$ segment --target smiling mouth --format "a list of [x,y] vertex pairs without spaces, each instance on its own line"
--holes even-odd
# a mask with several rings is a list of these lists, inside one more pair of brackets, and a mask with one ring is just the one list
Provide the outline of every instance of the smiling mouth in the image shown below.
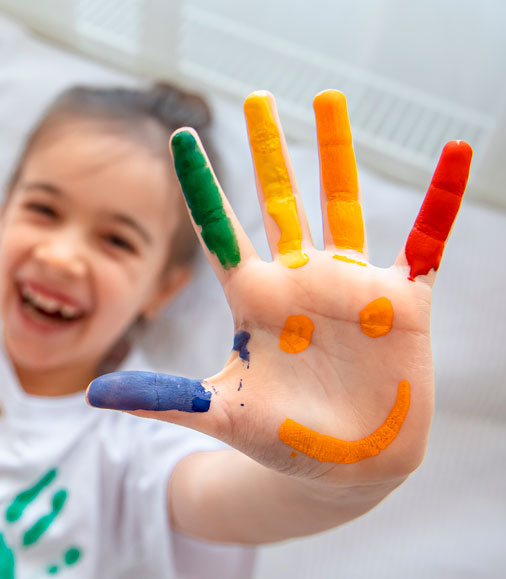
[[80,319],[84,316],[84,312],[80,311],[74,307],[43,295],[28,286],[20,286],[18,289],[21,302],[24,310],[29,313],[37,319],[44,321],[49,321],[54,323],[63,324],[73,322]]

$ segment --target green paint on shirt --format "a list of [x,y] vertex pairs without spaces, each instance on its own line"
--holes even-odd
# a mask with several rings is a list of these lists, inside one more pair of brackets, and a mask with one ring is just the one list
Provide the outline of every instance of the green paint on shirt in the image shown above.
[[79,559],[81,555],[80,549],[73,547],[73,548],[69,548],[64,555],[64,559],[65,563],[69,566],[73,565],[78,562]]
[[67,490],[59,490],[54,494],[52,504],[52,511],[38,520],[32,527],[25,532],[23,540],[23,545],[28,546],[32,545],[38,541],[59,514],[63,507],[67,498]]
[[52,469],[46,474],[32,487],[17,495],[12,503],[8,508],[6,512],[6,520],[9,522],[15,522],[20,518],[24,510],[32,501],[36,499],[40,492],[52,482],[56,476],[57,472],[57,469]]
[[14,579],[15,560],[13,551],[7,546],[4,540],[2,533],[0,533],[0,577],[3,579]]
[[189,208],[196,224],[202,227],[201,236],[209,250],[217,256],[222,266],[226,269],[237,266],[241,259],[237,238],[231,220],[226,214],[219,189],[209,166],[193,135],[187,131],[181,131],[172,138],[172,149],[176,171]]

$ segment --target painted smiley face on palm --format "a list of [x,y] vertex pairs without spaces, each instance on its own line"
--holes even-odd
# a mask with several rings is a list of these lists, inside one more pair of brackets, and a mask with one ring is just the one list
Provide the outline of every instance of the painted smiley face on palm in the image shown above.
[[[329,256],[352,267],[367,268],[367,260],[363,257],[365,238],[357,174],[345,98],[339,91],[325,91],[316,97],[314,103],[317,124],[322,188],[322,205],[325,209],[324,235]],[[258,186],[265,199],[264,212],[268,220],[279,230],[279,239],[272,249],[281,264],[290,269],[304,268],[310,259],[303,249],[304,227],[300,223],[297,200],[285,145],[272,97],[266,93],[254,93],[245,101],[245,112]],[[200,235],[209,253],[214,254],[225,274],[238,267],[242,261],[251,257],[250,248],[238,240],[239,225],[219,187],[198,140],[190,130],[181,130],[174,135],[171,145],[177,173],[194,222],[201,228]],[[446,145],[423,204],[408,239],[399,263],[409,267],[408,279],[412,280],[438,269],[445,243],[458,210],[467,181],[472,151],[466,143],[455,141]],[[359,440],[347,441],[315,431],[287,417],[280,425],[278,434],[281,441],[292,450],[291,456],[301,453],[322,462],[353,463],[378,454],[389,446],[399,434],[410,407],[410,383],[408,375],[397,384],[397,396],[391,411],[381,425],[369,435]],[[377,340],[387,335],[395,325],[394,306],[387,295],[378,295],[376,299],[362,305],[355,314],[365,340]],[[295,356],[311,347],[313,335],[318,332],[318,326],[305,314],[294,312],[287,318],[279,336],[279,346],[282,356]],[[93,405],[120,408],[120,388],[115,395],[99,379],[89,400]],[[134,408],[147,410],[186,409],[174,403],[172,394],[166,394],[171,400],[170,404],[156,405],[146,404],[145,389],[136,389],[134,382],[129,382],[128,391],[136,391]],[[241,331],[236,337],[237,351],[247,351],[247,332]],[[165,394],[173,390],[178,378],[165,376]],[[196,382],[190,397],[203,387],[201,382]]]

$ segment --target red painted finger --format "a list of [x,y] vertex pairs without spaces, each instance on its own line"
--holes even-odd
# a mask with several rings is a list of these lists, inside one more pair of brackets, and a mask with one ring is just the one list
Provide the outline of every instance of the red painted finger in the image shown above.
[[406,243],[405,250],[406,259],[410,268],[409,279],[414,280],[417,276],[428,274],[431,269],[437,270],[441,260],[445,244],[461,204],[461,200],[467,184],[472,156],[472,149],[468,144],[462,141],[451,141],[445,145],[430,185],[421,208]]

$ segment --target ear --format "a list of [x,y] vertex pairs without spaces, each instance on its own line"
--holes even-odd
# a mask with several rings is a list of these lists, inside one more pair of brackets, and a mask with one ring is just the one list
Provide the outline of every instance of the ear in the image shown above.
[[176,296],[187,284],[191,277],[191,269],[188,267],[179,267],[171,269],[170,273],[165,274],[163,279],[160,282],[157,290],[140,313],[148,320],[154,319],[162,308],[173,300]]

